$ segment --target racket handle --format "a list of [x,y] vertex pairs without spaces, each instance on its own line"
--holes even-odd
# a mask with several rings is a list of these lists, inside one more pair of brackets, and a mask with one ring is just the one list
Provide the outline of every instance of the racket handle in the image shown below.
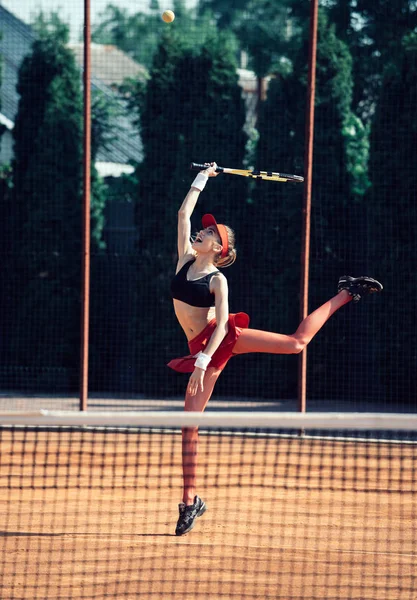
[[[207,165],[196,163],[192,162],[190,165],[190,169],[193,170],[197,170],[199,171],[204,170],[208,168]],[[216,168],[216,172],[220,173],[224,171],[224,168],[219,166]]]

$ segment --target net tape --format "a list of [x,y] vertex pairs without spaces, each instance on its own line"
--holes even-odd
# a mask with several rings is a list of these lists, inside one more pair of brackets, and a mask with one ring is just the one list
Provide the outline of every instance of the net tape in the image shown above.
[[0,425],[53,426],[75,426],[168,427],[197,427],[201,426],[227,428],[293,429],[330,430],[350,430],[354,431],[369,430],[387,430],[417,432],[417,415],[405,413],[334,413],[256,412],[213,411],[202,413],[196,412],[154,411],[108,412],[84,411],[86,412],[41,410],[24,412],[20,411],[0,411]]

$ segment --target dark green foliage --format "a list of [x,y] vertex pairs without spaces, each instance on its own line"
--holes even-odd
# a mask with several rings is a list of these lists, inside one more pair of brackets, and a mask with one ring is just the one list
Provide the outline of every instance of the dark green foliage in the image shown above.
[[[345,243],[346,225],[343,215],[360,196],[354,192],[366,190],[366,161],[362,166],[365,170],[364,175],[355,161],[360,149],[366,159],[366,146],[360,122],[351,112],[352,83],[350,54],[345,44],[336,37],[334,30],[322,12],[319,22],[316,81],[312,221],[311,306],[322,303],[335,289],[338,274],[354,260],[355,250]],[[262,265],[256,285],[257,297],[254,303],[254,315],[263,316],[252,326],[288,333],[296,330],[299,320],[299,295],[302,210],[302,188],[290,184],[270,185],[261,183],[253,190],[254,215],[257,225],[253,235],[252,264],[255,274],[260,248],[262,252]],[[259,168],[298,173],[303,173],[308,38],[306,27],[303,44],[298,55],[294,57],[294,69],[291,75],[272,79],[268,93],[268,98],[261,110],[259,121],[260,138],[257,151],[257,164]],[[293,396],[296,390],[297,362],[284,359],[273,363],[279,389],[274,392],[282,397]],[[316,361],[320,361],[320,352],[316,351],[310,362],[313,373]]]
[[237,0],[233,2],[215,2],[211,0],[200,0],[198,7],[201,15],[211,14],[221,29],[233,31],[239,42],[239,47],[248,54],[248,67],[254,70],[258,77],[264,77],[273,72],[285,73],[290,67],[290,59],[289,54],[298,31],[297,25],[291,14],[292,0],[285,0],[278,2],[272,2],[268,0]]
[[[1,138],[3,134],[6,129],[4,125],[0,124],[0,149],[1,147]],[[2,78],[2,57],[0,54],[0,86],[1,88]],[[1,98],[0,100],[0,112],[1,110]],[[2,36],[2,35],[0,31],[0,41]]]
[[[254,328],[287,333],[295,330],[298,317],[298,292],[302,194],[304,187],[291,184],[261,182],[256,183],[252,192],[252,214],[250,221],[256,224],[253,229],[251,249],[247,257],[252,278],[250,291],[252,323]],[[304,117],[303,102],[305,86],[299,76],[278,77],[271,81],[266,102],[262,105],[258,123],[260,137],[257,148],[256,166],[261,169],[303,174]],[[262,385],[262,394],[269,396],[273,387],[275,397],[287,398],[293,395],[296,360],[292,357],[262,357],[255,361],[247,359],[247,382],[253,395],[260,380],[268,379],[268,385]],[[259,378],[260,367],[263,374]]]
[[[379,313],[376,341],[378,362],[381,366],[380,375],[383,385],[383,396],[398,403],[406,399],[398,396],[399,390],[415,390],[416,351],[414,343],[407,343],[414,338],[416,331],[415,288],[415,275],[417,264],[417,246],[416,242],[417,220],[416,198],[417,176],[417,34],[410,34],[401,41],[401,57],[388,65],[384,73],[380,98],[372,125],[370,172],[372,188],[368,198],[368,221],[370,244],[369,263],[384,283],[383,310]],[[415,397],[411,392],[410,399]]]
[[[366,204],[363,197],[369,184],[367,175],[368,149],[368,138],[362,123],[352,110],[353,85],[352,58],[346,43],[340,40],[335,32],[335,27],[328,20],[323,10],[319,16],[317,60],[313,168],[310,281],[310,311],[336,293],[336,286],[339,276],[348,273],[363,274],[366,237],[360,234],[359,224],[364,222]],[[355,328],[355,319],[361,315],[349,314],[349,332],[343,324],[344,314],[340,313],[331,320],[313,343],[312,350],[309,354],[309,377],[315,386],[310,395],[321,398],[325,395],[332,398],[335,392],[322,372],[338,374],[344,363],[352,364],[356,357],[354,337],[346,338]],[[359,389],[359,383],[347,377],[344,392],[345,397],[349,397],[352,389]]]
[[406,32],[410,32],[414,30],[417,25],[417,5],[411,0],[358,0],[355,10],[364,18],[364,26],[362,30],[362,36],[372,40],[377,47],[387,56],[395,50],[399,52],[401,45],[399,42]]
[[236,0],[232,2],[229,0],[199,0],[198,7],[200,14],[209,13],[213,14],[220,28],[223,29],[229,28],[233,26],[238,18],[239,13],[246,10],[251,0]]
[[[20,384],[31,390],[59,389],[68,391],[77,385],[80,348],[80,312],[83,172],[82,165],[82,145],[83,117],[80,73],[72,53],[67,47],[69,29],[56,14],[47,19],[41,13],[34,24],[39,38],[34,42],[31,53],[24,59],[20,68],[17,89],[20,99],[13,132],[15,153],[7,196],[2,203],[2,212],[7,220],[7,234],[3,240],[5,284],[3,288],[6,305],[3,309],[8,316],[4,337],[9,341],[2,351],[6,372],[14,374],[22,368],[28,375]],[[92,251],[103,248],[102,232],[104,224],[103,214],[107,190],[94,167],[94,159],[100,146],[104,144],[109,134],[110,109],[96,96],[93,106],[91,201]],[[7,386],[17,385],[13,377]]]
[[246,11],[237,20],[235,27],[236,33],[243,48],[247,50],[250,56],[249,65],[254,71],[258,77],[264,77],[272,72],[285,72],[286,66],[282,62],[288,53],[290,40],[293,32],[288,27],[290,20],[289,2],[272,3],[268,0],[264,1],[256,0],[249,3]]
[[331,21],[335,23],[338,35],[348,43],[353,57],[354,89],[353,106],[363,119],[370,120],[377,105],[384,67],[401,52],[400,40],[409,32],[414,31],[417,24],[417,4],[411,0],[346,0],[332,0],[329,4]]
[[148,14],[140,13],[129,15],[128,11],[112,4],[108,4],[105,11],[102,22],[93,30],[92,38],[94,42],[104,44],[113,44],[128,54],[140,63],[148,67],[152,64],[152,57],[159,40],[159,30],[162,24],[158,6],[154,7]]
[[63,22],[58,12],[53,11],[46,13],[40,10],[32,22],[32,26],[39,38],[46,41],[49,40],[53,40],[58,44],[64,45],[68,43],[70,31],[68,23]]
[[162,36],[173,31],[186,43],[191,47],[197,47],[201,45],[208,30],[213,29],[209,18],[204,18],[196,22],[195,11],[187,7],[183,0],[174,0],[171,6],[176,16],[174,22],[167,24],[162,21],[161,16],[164,8],[160,7],[158,2],[150,2],[149,11],[131,14],[126,10],[112,4],[108,4],[104,13],[103,19],[93,31],[92,37],[94,42],[105,44],[113,44],[144,66],[148,69],[152,68],[154,56],[159,46]]
[[81,206],[80,183],[82,179],[81,162],[81,101],[79,75],[73,56],[66,48],[60,36],[44,36],[34,43],[32,53],[23,61],[19,75],[18,89],[20,100],[14,131],[15,151],[13,166],[14,192],[10,208],[15,223],[12,248],[14,298],[15,306],[11,314],[15,314],[14,333],[11,340],[13,362],[29,367],[49,365],[64,370],[69,378],[74,377],[79,355],[79,329],[75,325],[79,320],[79,302],[81,251]]
[[[1,217],[0,222],[0,256],[2,260],[3,266],[9,250],[9,244],[11,227],[11,223],[9,212],[9,196],[11,189],[11,180],[10,167],[7,165],[0,164],[0,213]],[[2,291],[0,298],[0,314],[4,315],[7,308],[7,303],[6,299],[8,290],[8,280],[6,270],[3,268],[0,272],[0,284]],[[0,89],[2,82],[2,72],[3,62],[2,57],[0,54]],[[0,150],[1,148],[1,137],[7,128],[0,123]],[[3,356],[3,344],[0,338],[0,355]],[[3,327],[3,339],[7,332],[7,327]],[[0,97],[0,113],[1,111],[1,95]],[[0,31],[0,41],[2,36]]]
[[[243,130],[245,114],[237,79],[233,50],[225,35],[213,35],[194,52],[185,48],[173,30],[164,35],[155,58],[141,117],[141,130],[146,158],[138,171],[139,185],[136,223],[139,235],[138,274],[138,305],[140,312],[134,333],[144,372],[140,382],[146,392],[171,393],[176,377],[163,366],[172,357],[187,351],[183,334],[175,321],[169,291],[170,280],[175,272],[176,252],[177,212],[195,174],[188,171],[189,162],[194,161],[217,160],[219,164],[242,165],[245,141]],[[213,180],[201,197],[193,219],[193,226],[199,229],[202,212],[215,212],[221,222],[230,223],[236,206],[241,204],[245,183],[234,178],[221,182]]]

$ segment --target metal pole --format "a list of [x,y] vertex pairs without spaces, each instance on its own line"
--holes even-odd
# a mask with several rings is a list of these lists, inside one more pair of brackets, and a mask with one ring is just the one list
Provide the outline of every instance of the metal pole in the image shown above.
[[89,308],[90,286],[90,196],[91,188],[90,184],[91,164],[91,49],[90,45],[91,39],[90,0],[84,0],[84,71],[83,76],[84,98],[84,131],[83,148],[84,152],[83,165],[84,186],[83,191],[83,218],[82,222],[83,232],[82,257],[82,296],[81,319],[81,346],[80,369],[80,411],[87,411],[88,387],[88,362],[89,340]]
[[[314,116],[317,38],[318,10],[318,0],[311,0],[310,21],[310,31],[307,93],[305,146],[304,169],[305,181],[304,185],[302,237],[300,293],[300,321],[304,320],[308,314],[309,282],[310,236],[311,202],[313,156]],[[299,412],[306,412],[307,368],[307,349],[303,350],[299,357],[298,395],[298,406]]]

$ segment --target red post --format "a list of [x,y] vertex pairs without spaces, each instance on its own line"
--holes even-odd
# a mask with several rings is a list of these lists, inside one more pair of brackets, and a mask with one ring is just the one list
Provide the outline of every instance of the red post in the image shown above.
[[[307,317],[308,313],[309,283],[310,237],[311,203],[313,152],[315,87],[316,71],[317,34],[318,16],[318,0],[311,0],[309,56],[308,71],[307,103],[306,108],[306,134],[304,165],[304,172],[305,180],[304,187],[303,210],[301,265],[300,296],[300,321]],[[307,368],[307,349],[303,350],[299,357],[298,397],[298,406],[299,412],[306,412]]]
[[91,188],[90,184],[91,166],[91,45],[90,0],[84,0],[84,72],[83,76],[84,96],[84,133],[83,148],[84,152],[83,167],[84,186],[83,193],[83,218],[82,222],[83,232],[82,259],[82,296],[81,319],[81,346],[80,369],[80,411],[87,411],[88,389],[88,362],[89,340],[89,309],[90,287],[90,198]]

